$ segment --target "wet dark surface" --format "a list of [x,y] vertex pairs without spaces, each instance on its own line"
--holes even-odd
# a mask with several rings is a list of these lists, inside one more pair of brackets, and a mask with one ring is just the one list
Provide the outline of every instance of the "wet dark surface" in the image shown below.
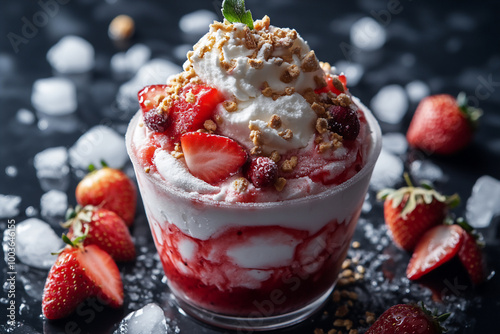
[[[106,124],[123,134],[135,106],[122,107],[115,99],[119,86],[128,79],[111,72],[110,57],[128,46],[115,44],[107,36],[108,23],[118,14],[129,14],[136,22],[136,33],[130,44],[143,43],[151,49],[153,58],[163,58],[182,66],[182,61],[174,55],[175,46],[191,44],[200,37],[179,32],[178,22],[181,16],[201,8],[211,10],[220,15],[218,1],[171,2],[167,1],[104,1],[90,0],[25,2],[3,0],[0,7],[0,194],[20,196],[19,213],[0,219],[0,232],[4,231],[10,218],[19,223],[31,215],[49,221],[49,217],[41,217],[40,198],[47,189],[42,189],[33,165],[34,155],[47,148],[59,146],[71,147],[84,131],[97,124]],[[368,105],[380,88],[389,84],[405,85],[414,80],[421,80],[429,86],[431,94],[464,92],[485,111],[482,123],[473,143],[467,149],[452,157],[429,156],[420,152],[408,151],[399,155],[407,169],[414,160],[426,160],[439,167],[445,175],[435,183],[444,193],[458,192],[464,201],[453,213],[464,216],[466,201],[476,180],[484,174],[500,180],[500,52],[498,15],[500,8],[497,2],[434,1],[358,1],[354,2],[258,1],[247,0],[247,4],[256,19],[269,14],[273,25],[293,27],[308,41],[320,60],[335,63],[341,59],[364,66],[364,74],[359,83],[349,90]],[[500,310],[500,285],[498,275],[492,274],[488,282],[473,288],[458,264],[450,263],[422,281],[411,283],[403,276],[409,255],[392,245],[383,224],[382,208],[372,190],[354,238],[362,245],[348,254],[366,268],[365,278],[339,289],[357,292],[358,299],[352,301],[348,317],[362,333],[368,326],[360,321],[368,310],[378,315],[393,304],[422,300],[431,308],[453,313],[446,324],[450,333],[497,333],[495,316]],[[51,322],[41,316],[41,293],[47,272],[16,262],[16,326],[7,325],[8,288],[6,263],[1,261],[3,288],[0,297],[0,332],[31,333],[110,333],[117,329],[121,319],[130,312],[152,302],[163,306],[172,333],[218,333],[225,332],[201,324],[179,313],[171,302],[142,208],[139,204],[137,219],[132,230],[138,252],[137,262],[120,266],[125,288],[125,304],[122,310],[107,310],[88,301],[72,318]],[[15,116],[20,107],[35,111],[30,100],[33,81],[55,75],[44,55],[62,37],[69,34],[81,36],[92,44],[96,53],[96,65],[88,75],[71,77],[77,84],[78,108],[70,126],[42,127],[39,122],[24,125]],[[375,18],[387,31],[387,40],[383,47],[374,51],[364,51],[353,46],[349,38],[350,27],[357,19],[368,16]],[[331,301],[317,314],[301,324],[276,333],[313,333],[315,328],[334,329],[335,309],[348,301],[343,297],[340,302]],[[15,45],[8,37],[10,32],[22,36],[24,24],[44,10],[40,3],[56,3],[57,11],[24,42]],[[500,237],[498,216],[483,232],[488,242],[485,251],[491,273],[500,265]],[[383,132],[405,132],[417,103],[410,103],[406,116],[397,124],[381,123]],[[75,205],[74,190],[80,175],[73,167],[69,174],[69,182],[62,186],[70,205]],[[63,230],[57,227],[57,216],[52,223],[58,234]],[[6,172],[17,168],[17,175]]]

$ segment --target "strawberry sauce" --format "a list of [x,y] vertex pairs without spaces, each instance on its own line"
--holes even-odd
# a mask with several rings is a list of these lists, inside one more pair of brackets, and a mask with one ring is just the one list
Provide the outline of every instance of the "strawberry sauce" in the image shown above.
[[207,240],[199,240],[186,235],[174,225],[166,221],[158,223],[162,235],[154,235],[156,245],[171,288],[175,291],[176,295],[207,310],[228,315],[258,317],[281,314],[299,309],[322,295],[334,284],[348,248],[360,210],[347,222],[331,221],[316,233],[311,235],[306,231],[278,226],[237,226],[231,227]]

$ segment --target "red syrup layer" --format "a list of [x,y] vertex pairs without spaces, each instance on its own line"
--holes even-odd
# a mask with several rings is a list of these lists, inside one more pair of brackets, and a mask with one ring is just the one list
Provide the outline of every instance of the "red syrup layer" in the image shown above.
[[[278,226],[258,226],[230,227],[222,233],[207,240],[199,240],[186,235],[174,225],[167,222],[159,223],[161,235],[154,235],[156,230],[152,229],[156,245],[171,288],[177,296],[191,304],[213,312],[234,316],[255,317],[269,316],[287,313],[302,308],[325,293],[335,282],[350,244],[360,210],[356,211],[350,221],[344,222],[331,221],[315,234],[311,235],[306,231]],[[236,264],[234,259],[229,256],[227,252],[231,247],[243,245],[256,238],[269,240],[271,244],[287,244],[295,246],[293,258],[267,268],[250,268]],[[187,242],[191,246],[192,254],[189,259],[183,258],[178,244]],[[158,243],[159,238],[164,242]]]

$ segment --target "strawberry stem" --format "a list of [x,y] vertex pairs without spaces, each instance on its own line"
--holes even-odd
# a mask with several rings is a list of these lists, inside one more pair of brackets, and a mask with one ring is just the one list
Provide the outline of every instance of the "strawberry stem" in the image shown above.
[[460,92],[458,95],[456,100],[459,108],[463,114],[464,114],[473,130],[476,130],[478,125],[478,121],[481,116],[482,116],[483,112],[481,109],[473,107],[468,105],[468,100],[466,95],[465,92]]
[[410,177],[409,174],[410,173],[405,172],[403,176],[405,181],[409,187],[414,187]]

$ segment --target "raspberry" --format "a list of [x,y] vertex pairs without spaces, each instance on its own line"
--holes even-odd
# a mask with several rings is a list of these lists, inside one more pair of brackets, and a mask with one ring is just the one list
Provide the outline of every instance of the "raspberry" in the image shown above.
[[360,124],[356,111],[350,108],[340,106],[332,105],[328,110],[331,117],[328,120],[328,126],[329,130],[338,134],[342,136],[346,140],[354,140],[358,136],[360,128]]
[[167,115],[158,113],[156,107],[145,112],[143,112],[143,116],[144,122],[149,129],[156,132],[163,132],[167,129],[168,121],[168,117]]
[[261,188],[267,186],[272,185],[276,179],[278,171],[278,166],[274,161],[267,157],[258,157],[251,162],[250,167],[248,171],[248,177],[255,187]]

